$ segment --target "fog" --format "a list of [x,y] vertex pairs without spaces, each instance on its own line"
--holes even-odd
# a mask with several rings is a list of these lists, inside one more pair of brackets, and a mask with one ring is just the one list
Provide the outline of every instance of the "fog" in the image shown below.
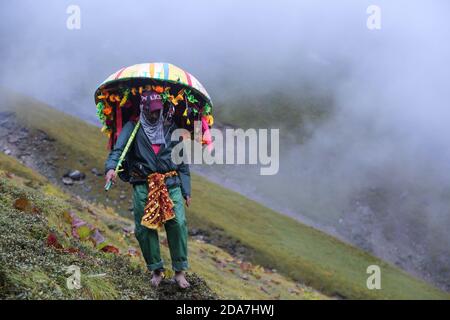
[[[273,127],[280,127],[281,145],[280,172],[274,176],[259,176],[257,168],[231,166],[194,169],[228,185],[276,209],[340,237],[449,290],[450,236],[447,230],[450,226],[450,105],[448,80],[450,76],[450,23],[447,18],[450,7],[449,1],[323,1],[171,1],[167,3],[152,1],[17,1],[0,4],[0,43],[1,85],[32,96],[96,124],[93,96],[95,89],[108,75],[125,66],[143,62],[170,62],[194,74],[209,91],[218,113],[217,121],[245,123],[248,128],[254,126],[252,118],[239,119],[242,109],[257,113],[259,104],[272,93],[290,101],[293,107],[303,111],[305,94],[314,101],[323,101],[320,107],[328,112],[318,121],[284,125],[273,113]],[[77,30],[66,29],[67,7],[74,4],[81,8],[81,28]],[[373,4],[381,8],[381,30],[367,29],[367,7]],[[300,126],[308,133],[305,139],[295,140]]]

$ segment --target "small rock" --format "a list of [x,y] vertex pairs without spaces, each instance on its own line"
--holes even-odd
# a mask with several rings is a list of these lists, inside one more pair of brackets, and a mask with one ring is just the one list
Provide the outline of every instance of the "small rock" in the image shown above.
[[45,134],[46,135],[42,138],[44,141],[53,142],[57,140],[53,138],[48,136]]
[[73,185],[73,180],[69,177],[64,177],[63,176],[62,181],[65,185]]
[[122,194],[118,197],[122,200],[124,200],[127,196],[124,194]]
[[122,230],[125,234],[130,234],[134,232],[134,226],[130,226],[128,227],[123,227]]
[[85,174],[81,172],[78,170],[74,170],[67,174],[67,176],[73,180],[78,181],[83,180],[85,178]]
[[240,275],[240,279],[241,278],[244,280],[249,280],[249,276],[245,274]]
[[198,234],[199,232],[200,231],[196,228],[193,228],[189,230],[189,234],[192,236],[194,236]]
[[289,287],[288,292],[292,294],[298,295],[301,293],[299,291],[291,288],[290,289]]
[[5,151],[4,149],[4,153],[7,155],[10,155],[12,153],[10,149],[6,149]]
[[91,170],[91,174],[92,173],[97,176],[102,176],[102,172],[101,174],[97,168],[92,168]]
[[193,237],[200,242],[204,242],[205,238],[203,235],[197,235]]
[[140,252],[136,250],[138,249],[133,248],[129,248],[128,251],[128,255],[133,256],[137,256],[141,255],[138,253]]
[[14,144],[18,142],[19,138],[15,135],[9,135],[8,138],[8,142]]

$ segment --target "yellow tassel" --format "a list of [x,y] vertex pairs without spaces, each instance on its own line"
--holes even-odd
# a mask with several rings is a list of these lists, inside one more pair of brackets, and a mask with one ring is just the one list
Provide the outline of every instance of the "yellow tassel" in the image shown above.
[[176,106],[178,105],[178,102],[183,100],[184,99],[182,94],[178,94],[177,97],[173,98],[173,96],[171,96],[172,98],[171,102]]
[[119,107],[121,107],[126,103],[128,99],[128,96],[129,95],[125,94],[120,102]]
[[111,129],[109,129],[105,126],[104,125],[101,129],[101,133],[102,132],[108,136],[109,137],[110,137],[112,132],[111,133]]
[[212,126],[214,123],[214,119],[212,115],[208,115],[207,117],[206,115],[207,121],[209,126]]

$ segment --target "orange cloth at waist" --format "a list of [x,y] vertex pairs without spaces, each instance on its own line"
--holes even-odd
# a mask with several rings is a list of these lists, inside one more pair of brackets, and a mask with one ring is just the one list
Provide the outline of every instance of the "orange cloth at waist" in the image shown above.
[[147,202],[144,210],[144,214],[141,221],[141,225],[151,229],[159,229],[166,221],[175,217],[174,209],[173,208],[174,204],[169,195],[167,187],[165,183],[165,178],[177,175],[177,171],[171,171],[163,174],[159,173],[152,173],[147,177],[148,187],[148,193]]

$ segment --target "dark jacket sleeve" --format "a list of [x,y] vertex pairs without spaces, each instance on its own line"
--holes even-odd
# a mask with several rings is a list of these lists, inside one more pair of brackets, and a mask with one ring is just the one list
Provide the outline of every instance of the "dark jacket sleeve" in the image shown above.
[[187,196],[191,196],[191,181],[189,165],[184,163],[179,164],[178,167],[178,171],[181,182],[181,189],[183,197],[186,198]]
[[116,167],[120,157],[134,128],[135,124],[129,120],[123,127],[117,140],[106,161],[105,162],[105,175],[109,169],[113,169],[113,171]]

